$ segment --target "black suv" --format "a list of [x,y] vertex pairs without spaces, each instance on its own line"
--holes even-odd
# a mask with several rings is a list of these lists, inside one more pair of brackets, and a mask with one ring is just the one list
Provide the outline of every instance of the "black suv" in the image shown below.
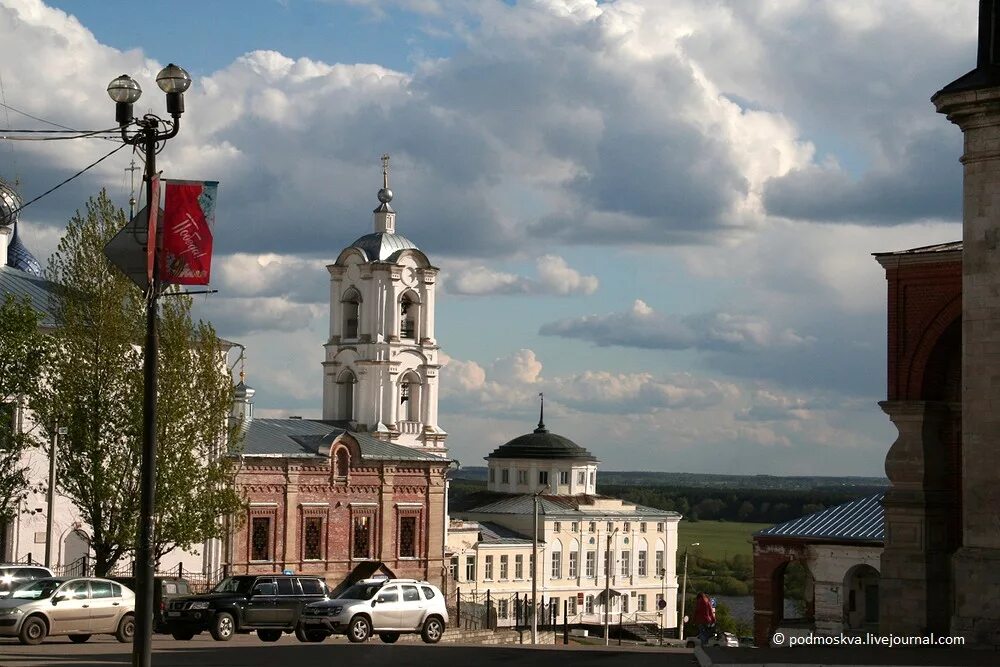
[[215,586],[210,593],[171,599],[165,614],[168,631],[177,640],[187,640],[207,629],[215,640],[228,641],[236,633],[247,633],[255,631],[261,640],[270,642],[277,641],[284,632],[295,632],[304,605],[327,598],[328,589],[323,579],[316,576],[270,575],[247,575],[228,577]]

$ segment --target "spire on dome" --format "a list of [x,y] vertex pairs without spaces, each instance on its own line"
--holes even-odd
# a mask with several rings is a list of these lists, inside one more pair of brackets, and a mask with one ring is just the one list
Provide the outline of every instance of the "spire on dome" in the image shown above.
[[382,163],[383,187],[378,191],[377,195],[380,205],[373,211],[374,215],[374,229],[376,233],[382,232],[391,234],[395,234],[395,213],[389,203],[393,198],[393,194],[389,186],[389,162],[390,158],[388,154],[382,154],[381,159]]
[[541,391],[539,394],[540,402],[540,416],[538,426],[534,431],[534,433],[548,433],[547,429],[544,424],[544,395]]

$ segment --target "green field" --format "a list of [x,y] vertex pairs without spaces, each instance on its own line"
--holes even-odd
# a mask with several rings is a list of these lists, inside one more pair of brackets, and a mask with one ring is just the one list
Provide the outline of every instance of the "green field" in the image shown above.
[[678,549],[677,554],[680,560],[686,547],[697,541],[701,545],[696,547],[691,547],[691,553],[713,560],[723,560],[739,554],[752,556],[752,534],[756,531],[767,527],[772,524],[708,521],[690,522],[682,520],[679,525]]

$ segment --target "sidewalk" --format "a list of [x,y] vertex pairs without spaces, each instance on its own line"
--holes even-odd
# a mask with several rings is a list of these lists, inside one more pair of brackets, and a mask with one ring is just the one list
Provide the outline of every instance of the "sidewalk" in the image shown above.
[[1000,664],[1000,652],[991,648],[919,647],[803,647],[781,648],[729,648],[710,647],[696,649],[695,654],[700,667],[853,667],[857,666],[916,667],[995,667]]

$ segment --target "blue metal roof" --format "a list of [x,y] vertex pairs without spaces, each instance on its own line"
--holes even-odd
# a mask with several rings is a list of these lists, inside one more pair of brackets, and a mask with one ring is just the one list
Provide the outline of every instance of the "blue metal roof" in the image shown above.
[[250,421],[242,443],[242,454],[247,456],[262,455],[267,456],[312,457],[319,456],[320,447],[333,443],[337,438],[346,433],[358,442],[362,460],[429,461],[448,463],[449,459],[409,447],[380,440],[366,433],[349,430],[350,422],[306,419],[255,419]]
[[384,232],[374,232],[363,236],[354,241],[351,246],[362,250],[369,261],[386,261],[398,252],[405,249],[419,249],[416,245],[406,237],[399,234]]
[[0,266],[0,299],[9,294],[19,299],[27,297],[36,311],[40,316],[40,326],[47,328],[54,328],[56,323],[52,308],[52,301],[55,285],[45,279],[10,266]]
[[884,511],[883,504],[884,492],[864,497],[802,517],[758,531],[754,536],[788,538],[842,542],[884,543]]

